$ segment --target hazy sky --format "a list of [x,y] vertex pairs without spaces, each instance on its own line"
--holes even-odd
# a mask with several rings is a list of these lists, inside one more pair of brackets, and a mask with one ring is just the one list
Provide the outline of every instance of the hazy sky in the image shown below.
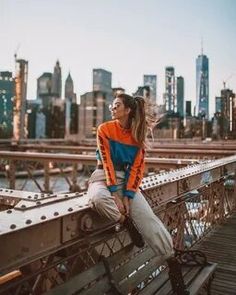
[[129,94],[134,92],[138,86],[143,84],[143,74],[158,74],[158,98],[161,103],[164,90],[164,80],[165,66],[175,66],[176,75],[184,76],[185,82],[185,98],[190,99],[195,103],[196,86],[195,81],[195,62],[197,55],[201,53],[201,37],[203,41],[203,50],[209,59],[210,95],[210,112],[214,112],[214,97],[219,94],[225,80],[232,75],[226,84],[236,91],[236,0],[83,0],[0,0],[0,38],[1,42],[0,57],[0,71],[7,70],[14,71],[14,54],[16,50],[19,58],[23,58],[29,61],[28,98],[32,99],[36,97],[36,79],[44,72],[52,72],[58,58],[62,68],[63,86],[69,70],[74,81],[75,91],[78,96],[92,89],[92,68],[103,68],[112,72],[113,87],[123,86]]

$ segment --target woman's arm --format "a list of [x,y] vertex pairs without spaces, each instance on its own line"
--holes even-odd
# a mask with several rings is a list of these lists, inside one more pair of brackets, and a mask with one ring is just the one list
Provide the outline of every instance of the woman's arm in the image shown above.
[[127,179],[126,188],[124,191],[124,196],[125,196],[131,199],[133,198],[141,183],[143,177],[145,165],[144,161],[145,151],[143,148],[140,148],[135,158],[133,165],[131,166],[129,170],[129,174]]
[[106,183],[108,188],[111,193],[117,191],[117,184],[114,167],[111,158],[110,148],[109,139],[106,134],[105,130],[104,130],[106,126],[102,124],[98,127],[97,134],[97,143],[102,162],[103,164],[103,168],[105,172],[106,178]]

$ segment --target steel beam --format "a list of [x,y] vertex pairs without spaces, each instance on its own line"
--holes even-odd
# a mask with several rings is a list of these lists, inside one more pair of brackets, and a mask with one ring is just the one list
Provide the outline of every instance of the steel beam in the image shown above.
[[[91,210],[87,193],[54,194],[44,194],[4,189],[0,189],[0,203],[10,208],[0,213],[0,273],[3,274],[18,268],[39,258],[63,248],[74,241],[83,240],[86,230],[93,231],[107,227],[107,223]],[[148,201],[154,210],[157,210],[159,207],[174,201],[175,202],[185,194],[195,189],[200,189],[221,180],[228,175],[236,173],[236,156],[232,156],[227,158],[192,165],[192,166],[161,174],[146,177],[143,181],[141,187]]]

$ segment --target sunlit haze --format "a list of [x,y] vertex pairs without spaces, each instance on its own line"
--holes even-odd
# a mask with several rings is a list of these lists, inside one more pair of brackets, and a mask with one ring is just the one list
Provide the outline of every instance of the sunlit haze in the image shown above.
[[164,90],[164,72],[166,66],[174,66],[176,75],[185,77],[185,99],[195,102],[196,90],[196,58],[201,52],[201,42],[203,46],[203,52],[209,58],[210,104],[210,115],[214,112],[215,96],[219,96],[225,80],[226,86],[236,90],[236,0],[142,0],[101,0],[97,1],[87,0],[39,0],[0,0],[0,36],[1,42],[0,71],[14,71],[14,52],[20,58],[29,60],[28,99],[36,99],[36,79],[44,72],[53,72],[53,68],[58,58],[62,68],[63,86],[69,70],[73,80],[77,96],[92,90],[92,68],[102,68],[112,72],[112,87],[124,87],[128,93],[132,93],[143,83],[143,74],[156,74],[158,78],[157,95],[160,104]]

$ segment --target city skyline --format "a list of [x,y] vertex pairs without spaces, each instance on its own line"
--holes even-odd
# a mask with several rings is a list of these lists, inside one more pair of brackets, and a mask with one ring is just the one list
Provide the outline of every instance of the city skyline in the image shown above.
[[196,93],[196,58],[201,52],[201,39],[203,39],[203,52],[209,59],[209,79],[210,115],[214,114],[214,97],[220,95],[220,91],[223,87],[223,81],[226,81],[226,86],[235,89],[236,83],[236,63],[234,50],[236,43],[236,21],[234,15],[236,2],[231,0],[223,1],[190,1],[186,4],[183,0],[175,1],[131,1],[85,1],[39,1],[26,0],[18,1],[8,1],[2,0],[0,4],[0,16],[2,23],[0,30],[0,36],[4,43],[0,58],[0,71],[14,71],[14,54],[17,50],[18,57],[29,60],[28,99],[36,98],[37,80],[44,72],[52,72],[57,59],[59,59],[62,69],[63,87],[69,71],[74,82],[75,92],[79,96],[92,89],[92,69],[101,68],[112,72],[113,87],[124,87],[128,93],[134,92],[138,86],[143,85],[143,75],[157,75],[158,103],[162,102],[162,96],[164,92],[165,66],[174,66],[176,76],[182,76],[185,81],[185,100],[192,100],[195,105]]

